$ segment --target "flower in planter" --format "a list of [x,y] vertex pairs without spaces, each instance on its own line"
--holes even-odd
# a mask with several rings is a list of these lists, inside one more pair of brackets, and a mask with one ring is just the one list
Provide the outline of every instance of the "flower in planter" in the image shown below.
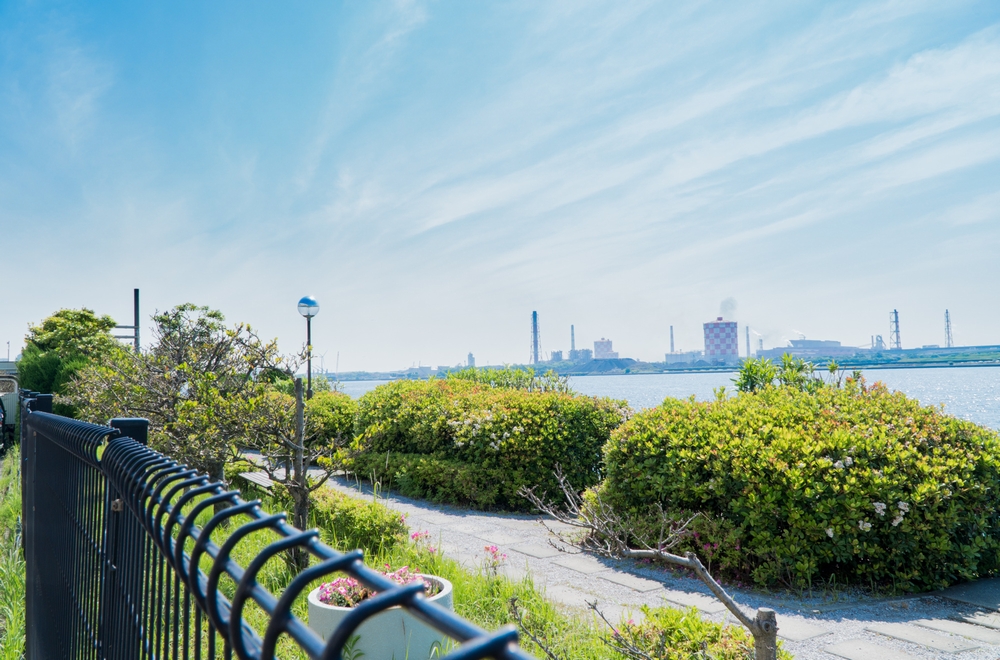
[[[321,585],[319,589],[318,597],[320,601],[326,604],[341,607],[353,607],[377,593],[351,577],[342,577]],[[387,563],[386,570],[381,573],[399,585],[405,585],[421,580],[425,586],[425,595],[429,597],[435,595],[440,592],[440,584],[411,571],[407,565],[395,571],[390,571]]]

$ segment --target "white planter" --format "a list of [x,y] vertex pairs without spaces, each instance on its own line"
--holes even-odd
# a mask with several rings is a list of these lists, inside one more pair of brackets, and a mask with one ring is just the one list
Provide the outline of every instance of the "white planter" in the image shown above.
[[[362,660],[427,660],[437,648],[436,658],[444,654],[444,646],[449,638],[416,618],[400,606],[395,606],[366,619],[353,633],[359,637],[353,649],[363,653]],[[353,608],[334,606],[321,602],[318,597],[319,591],[318,587],[308,595],[308,626],[326,641],[341,621]],[[447,580],[438,576],[422,575],[427,579],[441,585],[440,592],[429,598],[430,601],[453,612],[452,584]]]

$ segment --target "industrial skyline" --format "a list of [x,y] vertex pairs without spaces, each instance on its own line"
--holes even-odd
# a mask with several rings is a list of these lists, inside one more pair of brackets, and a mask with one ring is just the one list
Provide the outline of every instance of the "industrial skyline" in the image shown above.
[[[803,334],[765,349],[763,337],[748,325],[742,325],[745,338],[745,350],[741,353],[739,347],[739,323],[721,316],[703,323],[703,349],[676,350],[674,339],[674,325],[669,326],[669,352],[664,353],[667,364],[694,361],[698,358],[710,363],[732,363],[749,356],[761,356],[777,360],[785,352],[807,357],[814,356],[828,357],[853,355],[865,351],[903,351],[899,310],[894,309],[889,313],[888,344],[884,341],[881,333],[872,335],[870,345],[848,345],[838,340],[808,338]],[[584,362],[590,360],[619,360],[619,352],[612,349],[612,340],[604,337],[593,341],[593,349],[576,350],[576,325],[571,323],[569,335],[570,347],[567,360],[573,362]],[[540,344],[539,313],[535,309],[531,314],[531,354],[527,363],[533,365],[564,361],[563,349],[555,349],[547,354],[539,351]],[[904,347],[911,349],[955,348],[952,331],[950,309],[944,311],[944,343]],[[751,332],[759,336],[756,350],[751,344]],[[734,305],[723,302],[723,308],[734,309]]]

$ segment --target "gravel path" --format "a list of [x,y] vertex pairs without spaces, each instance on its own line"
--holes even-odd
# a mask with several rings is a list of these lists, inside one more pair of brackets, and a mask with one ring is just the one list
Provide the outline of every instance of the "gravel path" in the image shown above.
[[[751,611],[763,605],[775,609],[784,647],[798,659],[900,660],[922,658],[956,657],[968,660],[996,660],[1000,653],[1000,581],[984,580],[974,585],[921,596],[890,599],[846,599],[841,593],[839,601],[803,598],[796,594],[769,594],[729,589],[735,600]],[[485,545],[497,545],[509,558],[501,571],[513,579],[529,574],[551,599],[569,608],[586,610],[588,601],[596,601],[609,619],[639,619],[641,605],[695,606],[708,618],[736,623],[735,619],[699,580],[664,569],[627,561],[613,561],[584,554],[560,551],[549,544],[557,539],[536,518],[458,509],[390,494],[379,499],[390,508],[406,514],[411,531],[428,531],[444,553],[473,569],[483,564]],[[371,488],[343,479],[333,479],[330,486],[354,496],[371,496]]]

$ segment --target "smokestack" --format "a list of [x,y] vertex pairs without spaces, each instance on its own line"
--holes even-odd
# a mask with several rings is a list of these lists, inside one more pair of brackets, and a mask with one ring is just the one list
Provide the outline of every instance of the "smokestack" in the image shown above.
[[575,352],[575,326],[571,324],[571,350]]
[[538,318],[537,311],[532,311],[532,364],[539,364],[539,339]]
[[670,352],[673,353],[675,352],[674,337],[674,329],[672,325],[670,327]]
[[749,359],[751,356],[750,330],[749,326],[745,326],[746,336],[746,357]]

